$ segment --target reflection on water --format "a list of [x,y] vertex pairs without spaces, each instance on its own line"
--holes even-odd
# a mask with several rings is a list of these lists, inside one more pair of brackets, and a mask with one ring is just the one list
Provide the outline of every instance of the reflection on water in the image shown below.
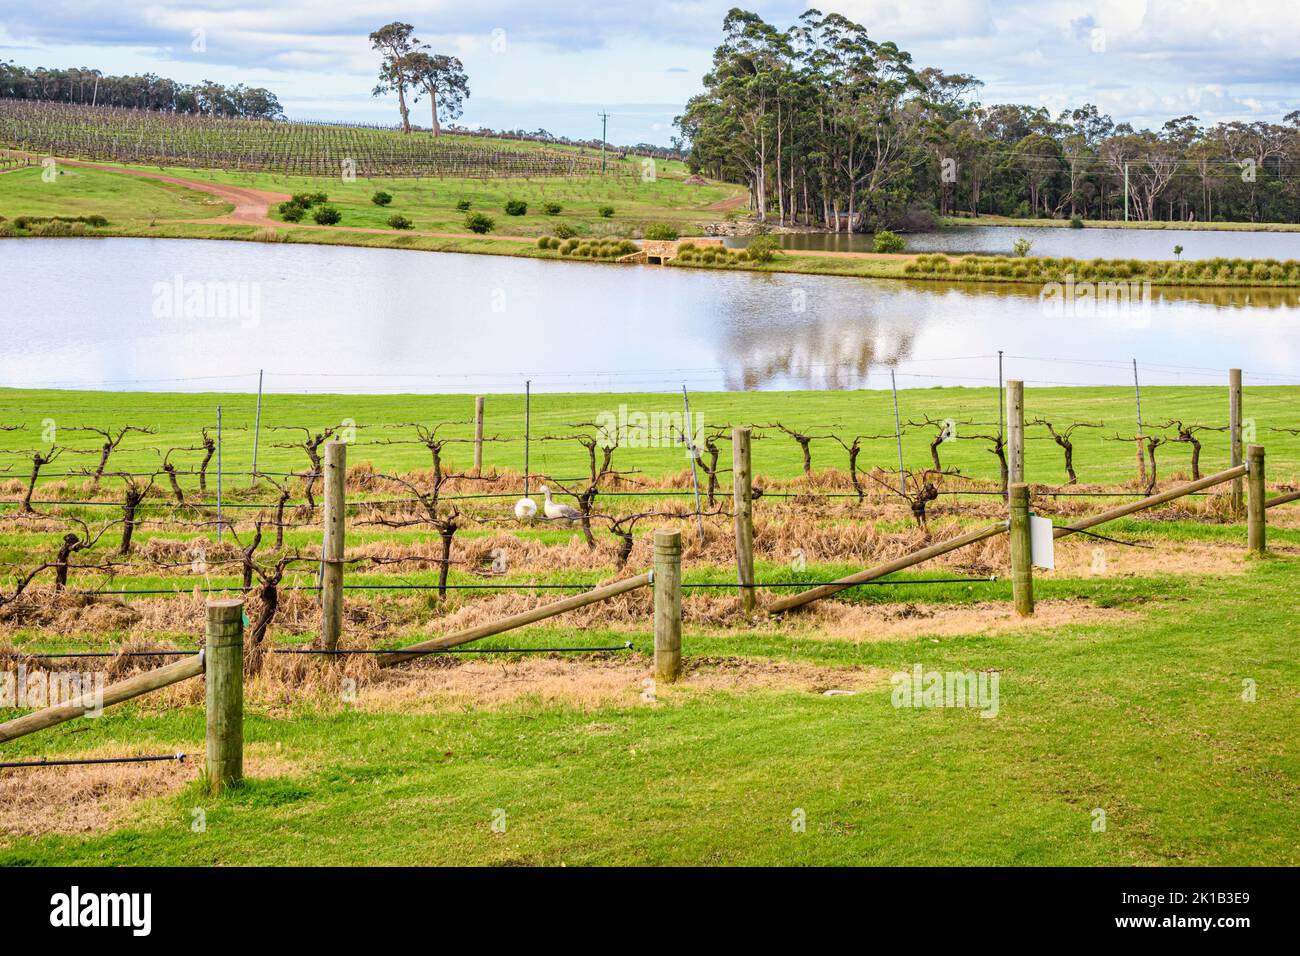
[[[1300,259],[1300,232],[1256,232],[1219,230],[1088,228],[1078,230],[1065,227],[961,226],[938,231],[906,234],[908,252],[929,252],[1011,254],[1014,241],[1022,237],[1033,242],[1031,254],[1045,256],[1072,256],[1078,258],[1131,258],[1151,260],[1174,260],[1174,246],[1183,246],[1182,259],[1247,258]],[[873,251],[873,236],[862,234],[797,233],[778,236],[783,248],[834,251]],[[728,239],[728,245],[744,246],[746,238]]]
[[[1219,383],[1227,366],[1240,365],[1258,382],[1295,381],[1300,363],[1300,298],[1294,290],[1157,290],[1146,308],[1045,308],[1031,286],[890,281],[611,265],[359,248],[144,239],[0,241],[0,292],[4,334],[0,349],[5,385],[207,391],[248,390],[265,367],[269,391],[473,392],[519,390],[527,377],[541,391],[701,389],[775,389],[887,387],[892,366],[902,387],[993,383],[998,349],[1007,351],[1007,374],[1041,384],[1130,383],[1132,357],[1148,368],[1144,382]],[[255,315],[185,307],[186,290],[232,286]],[[168,308],[158,310],[161,288]]]

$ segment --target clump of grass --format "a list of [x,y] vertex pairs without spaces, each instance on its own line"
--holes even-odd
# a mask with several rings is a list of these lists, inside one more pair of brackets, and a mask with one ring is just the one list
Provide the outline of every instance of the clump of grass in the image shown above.
[[281,243],[288,241],[288,235],[271,227],[262,227],[255,231],[252,237],[254,241],[274,243]]

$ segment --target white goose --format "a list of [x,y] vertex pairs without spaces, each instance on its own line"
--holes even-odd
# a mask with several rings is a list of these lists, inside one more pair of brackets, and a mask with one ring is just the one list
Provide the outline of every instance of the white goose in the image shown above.
[[543,512],[546,518],[552,520],[561,520],[571,523],[582,516],[580,511],[570,505],[553,502],[549,486],[542,486],[541,490],[544,496]]

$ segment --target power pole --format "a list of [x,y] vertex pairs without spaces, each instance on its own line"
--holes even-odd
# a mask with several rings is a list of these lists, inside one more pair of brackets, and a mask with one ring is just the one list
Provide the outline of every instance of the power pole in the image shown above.
[[606,112],[602,112],[597,114],[602,120],[601,160],[601,171],[603,176],[606,169],[606,154],[607,122],[610,114]]

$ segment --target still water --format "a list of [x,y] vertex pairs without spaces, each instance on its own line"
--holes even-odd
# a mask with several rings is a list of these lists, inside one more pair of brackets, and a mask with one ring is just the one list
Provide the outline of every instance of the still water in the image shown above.
[[265,368],[267,390],[287,392],[464,392],[521,390],[527,378],[541,391],[780,389],[888,387],[892,368],[900,387],[995,384],[998,350],[1005,350],[1006,375],[1039,384],[1131,384],[1134,356],[1147,383],[1220,384],[1226,367],[1238,364],[1258,384],[1300,381],[1300,297],[1294,292],[1207,291],[1106,308],[1041,302],[1037,289],[625,266],[377,249],[207,241],[133,239],[0,241],[0,386],[247,392]]
[[[1121,229],[1088,227],[1080,230],[1060,227],[961,226],[940,231],[906,234],[907,252],[1010,254],[1017,237],[1032,241],[1031,255],[1085,258],[1131,258],[1147,260],[1174,260],[1174,246],[1182,245],[1181,259],[1248,258],[1300,259],[1300,232],[1258,232],[1170,229]],[[779,237],[784,248],[835,251],[872,251],[873,237],[865,234],[843,235],[816,233],[812,234],[784,234]],[[736,239],[728,244],[742,245],[748,240]]]

